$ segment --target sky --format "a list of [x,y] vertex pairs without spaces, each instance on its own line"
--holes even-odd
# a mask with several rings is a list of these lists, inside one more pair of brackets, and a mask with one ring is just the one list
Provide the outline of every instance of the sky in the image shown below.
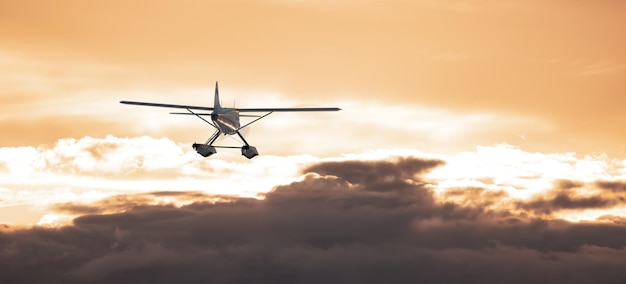
[[[626,282],[626,131],[621,127],[626,115],[621,109],[626,97],[626,2],[614,0],[586,1],[389,0],[131,1],[0,1],[0,240],[0,283],[32,283],[52,280],[65,283],[169,283],[182,280],[188,283],[317,283],[321,282],[402,283],[418,281],[434,283],[590,283],[622,283]],[[216,80],[224,107],[341,107],[342,111],[323,113],[274,113],[244,131],[245,137],[261,154],[249,161],[235,149],[223,149],[208,159],[197,154],[190,144],[205,141],[214,130],[194,117],[168,115],[169,110],[118,104],[122,100],[210,106]],[[217,142],[238,145],[228,136]]]

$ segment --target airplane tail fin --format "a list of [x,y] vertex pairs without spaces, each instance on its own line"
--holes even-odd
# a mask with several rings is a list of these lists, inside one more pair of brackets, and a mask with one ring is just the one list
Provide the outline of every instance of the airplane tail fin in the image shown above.
[[214,102],[214,107],[215,109],[219,109],[221,108],[219,96],[218,86],[218,82],[216,81],[215,89]]

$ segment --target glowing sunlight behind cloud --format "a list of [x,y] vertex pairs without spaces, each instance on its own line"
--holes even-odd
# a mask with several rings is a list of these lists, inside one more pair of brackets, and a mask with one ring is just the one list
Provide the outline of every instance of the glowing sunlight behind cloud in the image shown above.
[[[26,206],[39,213],[41,223],[54,223],[54,204],[73,203],[87,204],[122,194],[139,194],[156,191],[175,192],[203,192],[199,200],[208,200],[208,196],[246,196],[259,198],[274,187],[301,179],[301,170],[308,165],[325,161],[378,160],[387,160],[399,157],[430,157],[443,160],[445,164],[438,167],[424,177],[432,182],[438,198],[443,202],[468,202],[473,198],[463,189],[472,188],[488,192],[504,194],[501,199],[493,200],[493,208],[508,210],[517,203],[551,197],[562,181],[580,182],[572,196],[594,196],[602,191],[595,183],[603,181],[618,181],[626,179],[624,172],[624,161],[612,160],[605,156],[578,157],[572,153],[557,153],[551,154],[529,153],[509,145],[481,146],[474,151],[461,153],[457,155],[434,155],[407,149],[383,150],[323,158],[306,155],[284,156],[262,156],[247,161],[235,151],[221,151],[216,158],[204,159],[186,145],[180,145],[166,138],[156,139],[147,136],[134,138],[120,138],[109,136],[102,139],[87,137],[78,140],[62,139],[53,147],[10,147],[0,148],[0,165],[3,170],[0,177],[3,196],[0,207]],[[606,208],[590,208],[597,212],[583,217],[583,212],[573,213],[564,211],[555,216],[568,216],[570,220],[593,219],[607,214],[626,217],[620,203]],[[176,204],[177,197],[173,197],[159,202]],[[17,221],[7,214],[2,221],[12,223]],[[70,221],[73,215],[66,215],[63,220]],[[534,214],[542,212],[521,208]]]

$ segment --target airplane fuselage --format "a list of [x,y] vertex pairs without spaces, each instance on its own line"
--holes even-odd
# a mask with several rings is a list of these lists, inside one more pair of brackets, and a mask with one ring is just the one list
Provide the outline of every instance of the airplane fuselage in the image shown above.
[[236,134],[240,127],[240,118],[239,113],[236,109],[230,108],[216,108],[211,115],[211,119],[216,126],[217,126],[220,131],[226,135],[231,135]]

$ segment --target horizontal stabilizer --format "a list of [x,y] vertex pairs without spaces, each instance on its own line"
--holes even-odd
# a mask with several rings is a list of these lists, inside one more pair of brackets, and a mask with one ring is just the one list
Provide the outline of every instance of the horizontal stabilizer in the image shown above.
[[[205,116],[209,116],[212,114],[210,113],[192,113],[186,112],[188,113],[178,112],[170,112],[170,114],[179,115],[192,115]],[[240,117],[260,117],[260,115],[240,115]]]
[[177,112],[170,112],[170,114],[179,115],[196,115],[205,116],[209,116],[212,114],[210,113],[188,113],[190,112],[185,113]]
[[236,109],[240,112],[307,112],[328,111],[338,111],[342,110],[340,108],[332,107],[323,107],[321,108],[238,108]]

